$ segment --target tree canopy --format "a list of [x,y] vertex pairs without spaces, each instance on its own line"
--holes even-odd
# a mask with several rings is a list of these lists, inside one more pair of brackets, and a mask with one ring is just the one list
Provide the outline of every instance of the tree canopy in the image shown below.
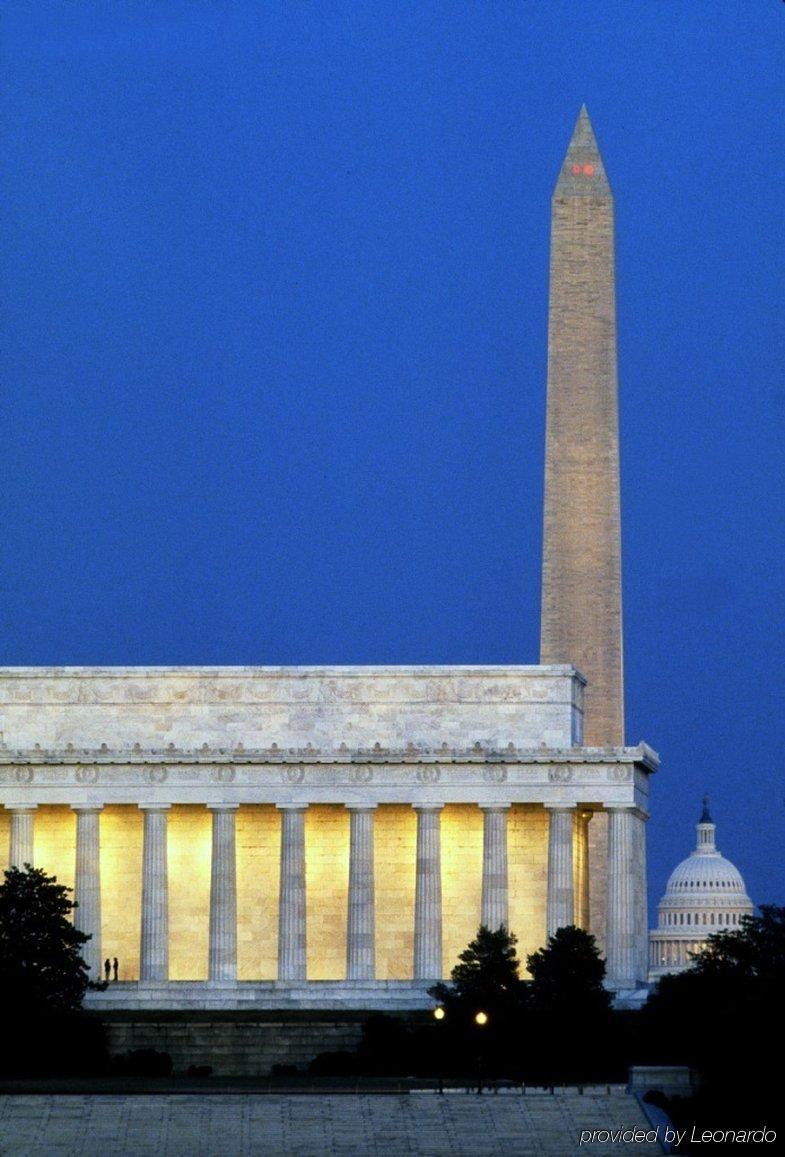
[[516,951],[517,938],[503,925],[494,931],[481,924],[476,936],[459,956],[459,961],[451,972],[451,986],[440,984],[429,990],[430,995],[447,1006],[472,1017],[477,1011],[485,1011],[492,1015],[510,1011],[521,1006],[525,998],[525,984],[519,976],[520,963]]
[[662,977],[646,1005],[649,1013],[660,1018],[679,1020],[686,1015],[693,1026],[702,1016],[710,1024],[718,1020],[720,1010],[738,1012],[743,1007],[754,1005],[782,1010],[785,990],[785,907],[762,905],[759,915],[743,916],[739,928],[724,930],[710,936],[706,945],[694,958],[692,967],[683,972]]
[[11,1013],[26,1010],[34,1013],[65,1012],[80,1008],[88,983],[88,972],[81,955],[81,947],[90,938],[74,927],[69,917],[76,906],[69,896],[70,890],[40,869],[25,865],[23,869],[14,867],[6,872],[0,888],[0,1000]]
[[598,950],[594,936],[578,927],[572,925],[559,928],[549,939],[545,947],[527,957],[527,966],[532,978],[530,988],[532,1006],[537,1011],[545,1013],[574,1012],[578,1013],[603,1012],[610,1008],[612,997],[604,987],[606,966]]
[[[451,971],[451,984],[438,984],[428,992],[445,1007],[444,1026],[435,1033],[443,1043],[447,1065],[462,1057],[466,1069],[480,1048],[498,1072],[545,1083],[566,1079],[583,1080],[596,1073],[618,1075],[614,1058],[618,1042],[612,1030],[611,996],[603,986],[605,966],[593,937],[577,927],[562,928],[549,938],[544,948],[526,957],[531,979],[521,979],[516,937],[504,926],[492,931],[482,925]],[[481,1010],[488,1013],[488,1024],[477,1027],[473,1017]]]
[[754,989],[775,986],[779,992],[785,980],[785,907],[762,905],[759,910],[761,915],[744,915],[738,929],[725,929],[709,937],[707,945],[695,958],[693,971],[696,975]]

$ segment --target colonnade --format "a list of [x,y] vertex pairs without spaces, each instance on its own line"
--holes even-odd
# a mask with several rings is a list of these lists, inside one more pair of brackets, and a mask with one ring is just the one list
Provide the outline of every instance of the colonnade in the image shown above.
[[[608,913],[606,933],[608,976],[616,987],[632,987],[637,980],[637,940],[636,851],[643,815],[633,806],[608,807]],[[588,924],[588,861],[585,830],[592,813],[573,806],[545,804],[549,814],[547,881],[547,933],[572,923]],[[207,804],[212,816],[208,976],[212,984],[233,984],[237,978],[236,803]],[[165,982],[169,976],[169,946],[167,832],[169,804],[142,802],[143,830],[140,982]],[[278,981],[296,983],[306,981],[306,905],[305,804],[277,804],[281,819],[280,875],[278,917]],[[415,879],[413,979],[430,982],[442,978],[441,804],[414,804],[417,821]],[[375,979],[374,805],[347,803],[350,816],[350,846],[346,948],[346,979],[352,982]],[[83,955],[94,977],[101,975],[100,805],[73,805],[76,821],[75,924],[90,937]],[[511,803],[484,805],[481,907],[479,921],[492,929],[508,922],[509,881],[507,827]],[[35,806],[7,806],[11,816],[10,863],[17,866],[33,862]]]

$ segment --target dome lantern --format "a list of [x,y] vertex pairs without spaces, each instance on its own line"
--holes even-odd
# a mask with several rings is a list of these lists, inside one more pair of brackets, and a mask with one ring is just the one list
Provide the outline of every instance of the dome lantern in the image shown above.
[[697,827],[697,845],[696,850],[697,854],[713,852],[717,852],[715,838],[716,826],[713,822],[709,810],[709,798],[706,794],[703,798],[703,809]]

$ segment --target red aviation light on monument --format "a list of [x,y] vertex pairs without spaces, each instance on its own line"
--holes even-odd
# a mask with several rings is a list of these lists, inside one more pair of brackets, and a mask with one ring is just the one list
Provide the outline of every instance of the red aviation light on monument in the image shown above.
[[588,115],[584,105],[580,111],[554,193],[555,198],[568,197],[590,198],[594,200],[598,198],[611,198],[611,194],[602,160]]

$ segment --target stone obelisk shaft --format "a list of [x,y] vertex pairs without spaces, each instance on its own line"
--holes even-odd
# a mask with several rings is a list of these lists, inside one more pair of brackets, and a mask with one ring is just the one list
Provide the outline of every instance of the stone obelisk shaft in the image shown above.
[[[541,638],[541,663],[574,663],[588,680],[584,704],[584,745],[615,746],[624,742],[620,530],[613,199],[586,108],[582,108],[553,194],[548,349],[548,382]],[[604,950],[607,906],[607,815],[599,811],[588,829],[589,904],[582,916]]]
[[587,677],[584,743],[588,746],[610,746],[623,744],[623,690],[620,538],[613,199],[586,110],[582,108],[553,197],[551,247],[548,355],[548,380],[541,641],[541,663],[573,663]]

